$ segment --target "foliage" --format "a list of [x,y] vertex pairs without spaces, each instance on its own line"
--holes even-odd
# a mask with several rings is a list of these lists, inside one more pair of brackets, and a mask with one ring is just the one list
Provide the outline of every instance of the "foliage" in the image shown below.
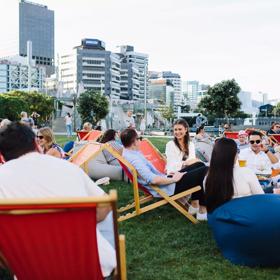
[[191,108],[190,105],[186,104],[188,105],[185,105],[181,106],[181,113],[189,113]]
[[258,116],[261,117],[273,117],[274,115],[274,106],[270,104],[268,104],[260,106],[259,110],[260,109]]
[[82,94],[81,95],[78,100],[78,112],[80,113],[82,120],[83,124],[85,122],[89,122],[95,124],[100,120],[104,118],[105,118],[109,111],[109,103],[106,97],[100,93],[91,90],[87,90]]
[[278,104],[274,107],[272,112],[274,116],[280,116],[280,102],[278,103],[276,103]]
[[47,95],[43,93],[35,92],[14,91],[12,92],[7,93],[7,95],[18,99],[18,100],[22,100],[26,105],[21,109],[19,113],[22,111],[26,111],[29,115],[32,114],[33,111],[37,112],[40,116],[39,120],[44,121],[46,121],[50,119],[52,114],[54,110],[54,98]]
[[241,118],[243,119],[248,118],[253,116],[250,114],[248,114],[242,111],[239,110],[234,114],[231,116],[235,118]]
[[161,106],[160,112],[163,118],[164,118],[169,121],[169,120],[173,121],[175,117],[174,111],[172,106],[163,106],[162,108]]
[[198,110],[206,116],[211,115],[215,117],[228,117],[236,115],[240,109],[241,103],[238,97],[238,94],[241,90],[237,82],[233,79],[231,80],[226,80],[216,84],[212,87],[209,87],[205,97],[202,99],[198,105]]
[[27,111],[28,105],[24,100],[15,96],[12,96],[8,94],[0,94],[0,117],[2,118],[6,118],[12,121],[14,121],[19,120],[20,116],[20,113],[23,111]]

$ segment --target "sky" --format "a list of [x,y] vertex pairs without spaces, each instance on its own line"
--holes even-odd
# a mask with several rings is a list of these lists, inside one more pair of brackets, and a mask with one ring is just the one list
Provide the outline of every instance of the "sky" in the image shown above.
[[[127,44],[135,46],[135,51],[149,54],[149,70],[156,71],[172,71],[180,74],[183,80],[197,80],[202,83],[212,85],[226,79],[235,78],[243,90],[252,92],[254,98],[261,99],[259,92],[268,93],[269,98],[280,98],[280,89],[279,85],[280,73],[280,0],[130,0],[36,0],[32,1],[43,4],[55,12],[55,45],[56,53],[62,54],[69,51],[73,47],[79,45],[82,38],[95,38],[105,41],[107,50],[118,52],[117,46]],[[18,0],[0,0],[1,15],[0,20],[0,56],[5,55],[10,51],[17,48],[18,20]]]

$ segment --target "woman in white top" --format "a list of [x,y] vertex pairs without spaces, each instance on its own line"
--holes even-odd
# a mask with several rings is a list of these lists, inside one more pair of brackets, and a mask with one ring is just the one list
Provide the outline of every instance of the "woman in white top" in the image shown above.
[[[195,185],[199,185],[203,188],[203,180],[207,169],[203,163],[196,159],[195,150],[195,146],[190,140],[188,123],[184,119],[180,119],[175,121],[174,126],[173,124],[174,139],[170,141],[166,144],[166,148],[165,152],[167,159],[166,170],[168,175],[171,175],[178,171],[185,172],[189,172],[189,182],[195,182]],[[198,198],[197,194],[195,192],[192,196],[191,206],[189,208],[189,212],[192,214],[196,214],[198,219],[202,220],[206,220],[206,209],[204,200]],[[185,203],[185,201],[181,201],[181,203]]]
[[215,142],[208,173],[206,176],[205,185],[205,194],[207,210],[208,212],[212,212],[218,207],[230,200],[235,198],[264,193],[262,187],[261,187],[257,178],[253,171],[245,167],[240,167],[236,164],[237,160],[238,150],[236,142],[234,140],[227,138],[221,138]]
[[188,123],[184,119],[176,120],[173,126],[174,139],[170,141],[166,144],[166,148],[165,152],[167,159],[166,170],[168,174],[181,170],[181,169],[198,161],[195,155],[195,146],[190,140]]

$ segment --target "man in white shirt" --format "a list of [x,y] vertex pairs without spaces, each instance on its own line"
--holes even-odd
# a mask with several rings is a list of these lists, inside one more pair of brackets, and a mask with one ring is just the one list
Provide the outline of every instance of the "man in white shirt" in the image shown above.
[[[2,130],[0,130],[0,152],[7,163],[0,166],[0,198],[27,198],[68,197],[99,196],[105,195],[104,191],[100,188],[78,167],[66,161],[51,156],[40,154],[38,151],[34,133],[29,127],[20,123],[12,123]],[[103,276],[106,277],[110,275],[112,271],[116,266],[116,254],[113,246],[109,243],[104,234],[113,236],[112,226],[108,227],[111,217],[110,209],[103,209],[97,209],[97,240],[100,260]]]
[[262,144],[262,135],[259,131],[254,131],[250,134],[249,139],[250,147],[245,149],[241,150],[239,155],[239,159],[244,160],[246,160],[246,166],[251,169],[257,174],[271,174],[273,168],[277,169],[280,168],[280,166],[279,162],[277,158],[266,146]]

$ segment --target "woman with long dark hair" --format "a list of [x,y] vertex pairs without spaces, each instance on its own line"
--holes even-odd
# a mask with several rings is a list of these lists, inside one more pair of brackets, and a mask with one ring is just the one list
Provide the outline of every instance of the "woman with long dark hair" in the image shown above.
[[[188,172],[188,177],[189,183],[196,182],[196,185],[200,185],[203,189],[203,182],[204,176],[207,170],[206,166],[196,158],[195,151],[195,146],[190,140],[188,123],[184,119],[180,119],[175,121],[173,125],[174,139],[170,141],[166,144],[166,151],[165,151],[167,159],[166,170],[168,175],[174,173],[178,171],[183,172]],[[197,214],[197,218],[202,220],[206,219],[206,210],[204,200],[202,199],[203,195],[198,196],[195,192],[192,196],[191,206],[189,208],[189,212],[192,214]]]
[[211,158],[209,170],[205,180],[205,195],[207,210],[209,214],[218,207],[234,198],[264,193],[255,174],[248,168],[244,167],[240,167],[236,164],[238,151],[236,142],[234,140],[227,138],[221,138],[215,143]]
[[187,166],[197,162],[195,154],[195,146],[190,140],[188,123],[183,119],[179,119],[174,122],[173,127],[174,139],[170,141],[166,144],[166,148],[165,152],[167,159],[167,164],[166,166],[167,174],[172,173],[178,171]]
[[[119,136],[118,137],[118,132],[113,129],[107,129],[109,130],[105,131],[100,141],[100,143],[106,143],[108,144],[116,151],[121,155],[123,150],[123,147],[118,140]],[[119,164],[116,158],[107,151],[105,150],[104,149],[103,153],[108,164],[112,165],[116,165],[118,166]]]

